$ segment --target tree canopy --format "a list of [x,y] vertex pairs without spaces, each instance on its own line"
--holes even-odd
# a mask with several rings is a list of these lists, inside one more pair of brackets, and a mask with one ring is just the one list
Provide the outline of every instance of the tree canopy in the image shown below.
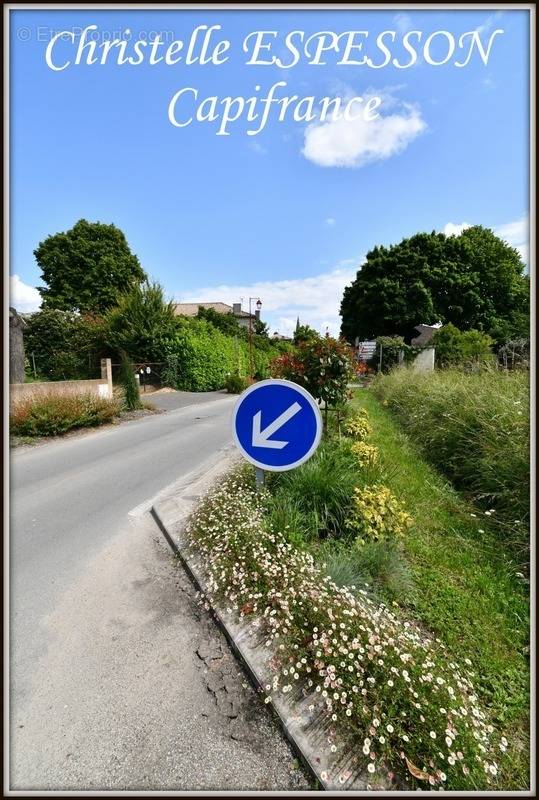
[[54,309],[43,309],[27,316],[24,331],[24,342],[27,356],[32,358],[40,377],[52,380],[67,380],[81,378],[94,378],[99,367],[99,358],[110,355],[106,340],[105,323],[101,317],[91,314],[82,314]]
[[243,338],[247,338],[247,330],[240,325],[237,317],[231,312],[225,313],[221,313],[210,307],[199,306],[196,318],[205,320],[209,322],[216,328],[221,331],[226,335],[234,337],[239,336]]
[[314,342],[320,339],[320,337],[317,331],[307,324],[300,324],[298,319],[294,333],[293,341],[296,346],[302,343],[307,343]]
[[141,284],[136,284],[127,292],[119,297],[118,304],[106,312],[105,319],[107,327],[107,338],[109,345],[119,352],[124,351],[138,361],[158,361],[163,358],[168,342],[174,338],[177,328],[177,320],[175,316],[173,303],[166,301],[161,284],[145,282]]
[[41,308],[99,313],[116,304],[119,295],[126,292],[146,278],[138,259],[131,251],[123,232],[112,224],[94,223],[81,219],[70,230],[48,236],[33,252],[42,272],[42,279],[46,286],[39,288],[43,300]]
[[415,335],[414,328],[417,324],[452,323],[463,331],[473,328],[488,333],[498,340],[511,335],[526,335],[529,317],[529,281],[518,252],[487,228],[475,226],[465,230],[460,236],[447,236],[442,233],[420,233],[389,247],[376,247],[368,253],[353,283],[345,289],[341,305],[342,335],[352,343],[356,337],[367,339],[382,335]]

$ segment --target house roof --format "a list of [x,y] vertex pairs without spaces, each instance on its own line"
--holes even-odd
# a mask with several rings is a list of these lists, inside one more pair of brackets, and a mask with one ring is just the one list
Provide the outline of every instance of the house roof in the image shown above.
[[195,316],[197,315],[199,307],[203,307],[205,309],[212,309],[219,313],[232,313],[232,307],[222,302],[201,302],[197,303],[175,303],[175,315]]
[[439,327],[439,325],[432,326],[420,324],[415,326],[415,330],[419,332],[419,335],[411,339],[411,345],[416,346],[424,346],[430,343],[436,331]]
[[212,309],[219,313],[225,314],[233,312],[236,317],[249,318],[250,315],[255,320],[255,315],[242,310],[238,312],[234,312],[233,307],[220,301],[216,302],[181,303],[175,303],[175,315],[196,316],[198,313],[199,306],[205,309]]
[[14,307],[9,307],[9,316],[10,320],[13,319],[14,323],[23,326],[23,327],[27,325],[23,315],[18,312]]

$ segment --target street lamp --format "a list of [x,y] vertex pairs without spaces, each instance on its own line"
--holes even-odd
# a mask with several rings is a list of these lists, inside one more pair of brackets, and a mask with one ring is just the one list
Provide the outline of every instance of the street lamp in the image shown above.
[[255,298],[249,297],[249,373],[250,383],[253,379],[253,361],[252,338],[252,318],[251,303],[256,299],[256,308],[259,315],[262,306],[262,302],[260,298]]

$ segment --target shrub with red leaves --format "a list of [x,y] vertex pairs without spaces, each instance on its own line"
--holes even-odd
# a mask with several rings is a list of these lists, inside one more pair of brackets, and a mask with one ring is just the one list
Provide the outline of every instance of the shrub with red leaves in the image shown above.
[[353,353],[349,345],[343,341],[328,337],[311,342],[302,342],[293,353],[287,353],[274,360],[270,366],[272,377],[290,380],[304,387],[317,399],[332,407],[343,405],[347,399],[348,391],[347,387],[354,374],[354,366]]

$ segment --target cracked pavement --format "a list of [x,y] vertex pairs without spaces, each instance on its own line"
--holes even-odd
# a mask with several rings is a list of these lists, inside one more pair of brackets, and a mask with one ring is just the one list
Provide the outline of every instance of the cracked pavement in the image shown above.
[[36,665],[28,699],[11,711],[11,789],[38,790],[308,790],[308,782],[271,715],[251,687],[218,628],[197,599],[196,592],[178,561],[173,557],[149,513],[131,521],[90,562],[84,574],[62,595],[45,621],[51,644]]

